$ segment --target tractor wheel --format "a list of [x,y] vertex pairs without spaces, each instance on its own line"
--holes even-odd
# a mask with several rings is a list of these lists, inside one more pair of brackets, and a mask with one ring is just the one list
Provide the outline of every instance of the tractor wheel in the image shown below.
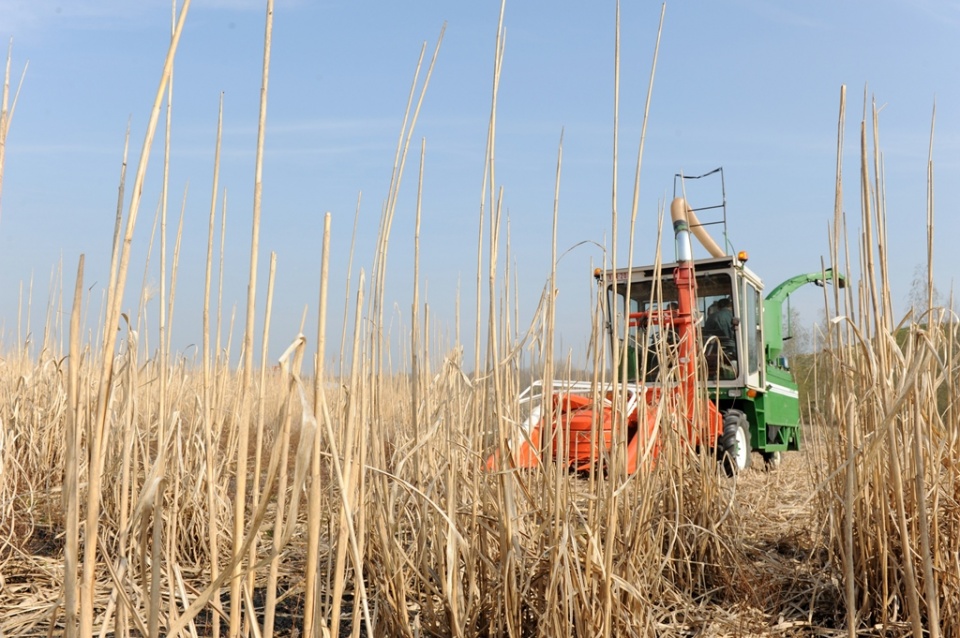
[[762,452],[765,468],[768,471],[774,471],[778,470],[781,464],[782,456],[781,452],[777,451],[772,452]]
[[725,412],[723,422],[723,433],[720,438],[718,449],[719,458],[721,465],[728,476],[733,476],[751,465],[751,452],[749,426],[745,414],[738,410],[730,409]]

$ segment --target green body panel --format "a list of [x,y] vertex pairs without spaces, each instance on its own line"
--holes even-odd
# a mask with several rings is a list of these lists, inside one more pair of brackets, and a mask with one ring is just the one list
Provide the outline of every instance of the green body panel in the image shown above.
[[764,416],[763,428],[766,434],[766,451],[798,450],[800,441],[800,415],[798,387],[789,371],[768,364],[767,371],[767,390],[762,397]]
[[[744,413],[750,425],[751,447],[754,451],[769,452],[799,450],[801,435],[799,412],[799,402],[795,395],[796,387],[789,372],[782,370],[774,370],[776,391],[759,392],[752,397],[736,388],[711,389],[709,395],[722,412],[732,408]],[[786,388],[794,396],[785,396],[780,388]]]
[[[799,403],[796,397],[784,396],[779,392],[759,392],[752,397],[736,388],[711,389],[709,395],[722,412],[732,408],[744,413],[750,425],[751,447],[754,451],[769,452],[799,450],[801,435],[799,415]],[[776,385],[797,390],[789,373],[778,369],[780,378]]]
[[835,281],[841,289],[845,283],[845,277],[829,268],[825,270],[796,276],[781,283],[768,294],[764,301],[764,335],[768,361],[773,361],[778,358],[783,349],[782,323],[783,319],[782,307],[784,302],[790,294],[807,283],[814,283],[821,286],[827,281]]
[[798,387],[789,371],[779,369],[773,366],[767,366],[767,386],[768,390],[764,395],[766,419],[771,423],[789,426],[795,426],[799,424],[800,416],[798,393]]

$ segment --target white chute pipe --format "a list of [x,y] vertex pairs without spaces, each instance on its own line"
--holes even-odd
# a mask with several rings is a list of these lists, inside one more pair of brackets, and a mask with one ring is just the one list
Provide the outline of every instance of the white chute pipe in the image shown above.
[[[685,222],[686,230],[693,233],[701,244],[712,257],[723,257],[725,253],[702,226],[691,207],[680,197],[676,197],[671,204],[671,214],[676,233],[678,220]],[[685,248],[678,244],[678,260],[682,261],[686,259],[679,254]],[[692,253],[689,244],[689,238],[687,238],[687,252]],[[692,259],[691,253],[687,259]]]
[[684,200],[681,198],[676,198],[671,205],[671,215],[675,236],[677,256],[677,262],[688,262],[692,261],[692,248],[690,238],[690,230],[686,214]]

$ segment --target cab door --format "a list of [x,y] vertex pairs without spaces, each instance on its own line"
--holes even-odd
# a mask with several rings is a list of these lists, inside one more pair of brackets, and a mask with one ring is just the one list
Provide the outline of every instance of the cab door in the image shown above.
[[764,388],[763,381],[763,359],[764,355],[762,329],[762,299],[761,292],[755,284],[747,279],[743,279],[741,305],[743,315],[740,322],[741,338],[745,351],[742,360],[745,364],[746,372],[746,386],[760,390]]

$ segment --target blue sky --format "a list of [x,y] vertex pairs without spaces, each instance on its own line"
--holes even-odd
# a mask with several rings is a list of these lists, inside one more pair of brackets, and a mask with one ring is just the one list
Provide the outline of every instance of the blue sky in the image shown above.
[[[859,232],[859,126],[866,96],[881,105],[880,136],[885,165],[894,302],[903,313],[915,267],[925,261],[926,174],[932,111],[936,102],[936,285],[947,294],[960,264],[953,238],[959,235],[960,2],[763,2],[747,0],[719,3],[668,2],[647,132],[634,263],[652,260],[659,205],[672,197],[674,173],[698,174],[724,166],[730,240],[770,288],[793,274],[818,269],[827,251],[827,226],[832,221],[840,86],[848,85],[844,162],[845,204],[851,231]],[[279,351],[295,337],[306,306],[309,337],[314,334],[323,214],[332,213],[330,331],[339,343],[354,213],[362,192],[352,286],[361,267],[368,272],[410,85],[422,44],[432,51],[444,22],[447,30],[417,127],[391,236],[387,301],[392,343],[406,339],[412,288],[413,227],[420,139],[426,143],[421,239],[421,288],[435,332],[452,342],[458,289],[463,339],[472,351],[477,231],[499,2],[319,2],[278,0],[275,10],[263,187],[259,306],[263,306],[269,252],[278,252],[278,269],[271,351]],[[106,283],[124,135],[129,120],[133,172],[169,38],[171,7],[162,0],[0,0],[0,39],[13,38],[13,74],[30,63],[8,139],[0,218],[0,312],[6,348],[15,336],[20,285],[33,279],[33,330],[43,323],[51,274],[62,257],[68,291],[79,254],[86,254],[91,326]],[[559,253],[585,240],[609,245],[612,177],[614,2],[507,1],[505,53],[498,109],[497,176],[510,226],[511,272],[518,286],[520,323],[528,323],[550,270],[550,235],[558,146],[563,133],[558,240]],[[169,230],[174,232],[184,190],[189,185],[172,346],[182,351],[199,342],[202,287],[218,100],[224,92],[224,134],[220,188],[228,191],[224,317],[237,307],[236,342],[243,331],[265,4],[254,0],[194,0],[181,43],[174,78]],[[626,228],[642,117],[661,4],[635,1],[622,6],[619,207],[624,224],[618,239],[619,265],[626,265]],[[590,273],[605,257],[594,243],[568,252],[558,266],[560,354],[581,354],[589,335]],[[134,310],[161,183],[162,129],[150,160],[125,306]],[[797,297],[807,320],[817,319],[818,294],[814,289]],[[147,284],[158,286],[156,246]],[[155,299],[147,321],[157,324]]]

